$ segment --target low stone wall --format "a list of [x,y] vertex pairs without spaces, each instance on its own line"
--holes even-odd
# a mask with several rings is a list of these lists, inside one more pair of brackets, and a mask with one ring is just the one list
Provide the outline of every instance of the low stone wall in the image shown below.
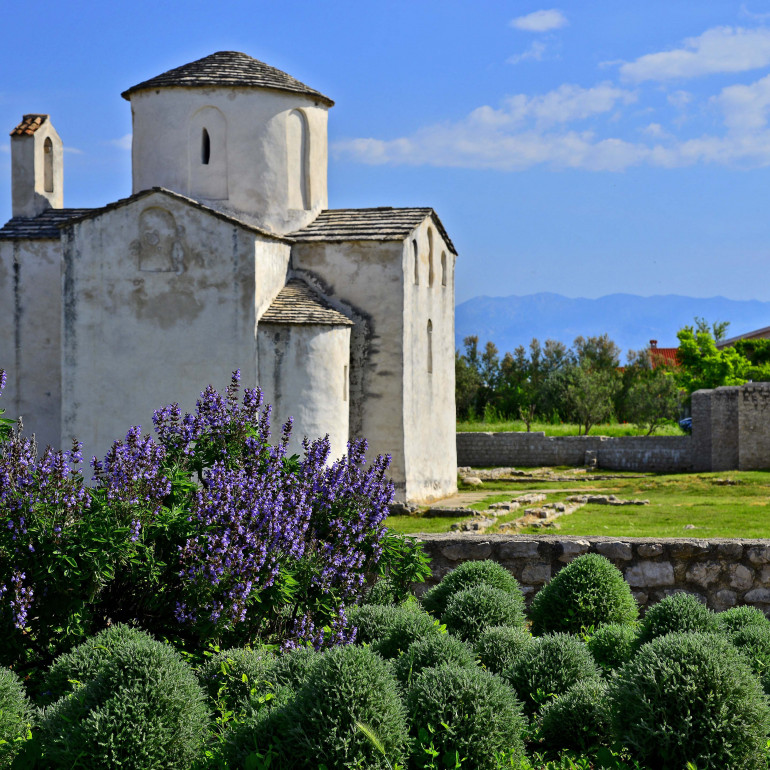
[[586,453],[595,453],[596,465],[601,468],[617,470],[667,472],[684,472],[692,470],[692,440],[690,436],[634,436],[624,437],[582,436],[546,437],[544,432],[501,432],[497,433],[461,432],[457,434],[458,465],[477,467],[506,466],[581,466],[587,463]]
[[418,536],[431,559],[432,577],[422,590],[434,585],[446,574],[464,561],[492,559],[508,569],[519,581],[528,603],[537,591],[564,566],[583,553],[601,553],[620,569],[642,609],[673,593],[685,591],[696,595],[712,609],[720,611],[736,605],[754,605],[770,615],[770,540],[678,539],[486,535],[453,534],[427,534]]

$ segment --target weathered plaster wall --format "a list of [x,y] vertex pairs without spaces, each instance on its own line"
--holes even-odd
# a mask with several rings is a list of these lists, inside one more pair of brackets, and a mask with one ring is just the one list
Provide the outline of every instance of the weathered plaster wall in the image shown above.
[[281,427],[290,416],[294,418],[292,435],[288,453],[303,455],[302,439],[307,436],[311,441],[328,434],[331,445],[331,461],[345,454],[348,437],[349,422],[348,385],[347,379],[350,353],[350,328],[346,326],[333,326],[260,323],[258,327],[259,383],[267,402],[273,406],[272,420],[273,434],[277,438]]
[[48,445],[59,448],[61,440],[61,370],[60,366],[61,326],[61,246],[59,240],[29,240],[25,241],[0,241],[0,304],[4,317],[4,331],[0,338],[0,368],[7,369],[8,381],[2,400],[3,407],[11,418],[23,417],[26,435],[34,432],[41,450]]
[[457,461],[460,466],[553,466],[566,465],[579,466],[586,463],[586,452],[596,452],[597,467],[617,470],[671,472],[683,472],[692,470],[692,440],[689,436],[635,437],[576,436],[546,437],[544,432],[521,432],[477,433],[456,433],[457,447]]
[[63,424],[62,441],[76,435],[86,442],[86,453],[101,454],[132,425],[140,424],[150,433],[153,409],[177,401],[184,411],[192,409],[200,391],[209,383],[220,390],[228,384],[231,372],[240,367],[244,387],[257,384],[256,306],[279,289],[260,283],[260,277],[288,269],[289,246],[218,219],[159,192],[76,223],[64,232]]
[[750,604],[770,614],[770,540],[724,540],[579,537],[446,534],[426,534],[419,537],[431,559],[432,579],[420,590],[425,590],[462,562],[471,560],[492,559],[506,567],[522,585],[527,601],[566,564],[583,553],[599,553],[606,557],[622,571],[637,600],[643,608],[675,592],[686,591],[697,595],[712,608],[720,611],[736,605]]
[[292,263],[298,275],[325,295],[332,304],[354,320],[351,336],[350,389],[350,430],[353,437],[365,437],[369,443],[370,458],[380,454],[392,454],[390,471],[400,499],[404,499],[406,488],[403,411],[403,378],[404,374],[403,345],[404,332],[402,242],[383,243],[362,241],[341,243],[297,243],[292,246]]
[[454,317],[454,256],[429,218],[421,224],[403,244],[402,262],[404,277],[403,341],[404,349],[404,444],[406,468],[406,496],[408,500],[431,501],[455,493],[457,474],[455,403]]
[[[243,88],[165,88],[158,91],[141,91],[131,95],[133,125],[132,158],[134,192],[160,186],[197,198],[205,198],[211,206],[240,212],[256,224],[279,233],[286,233],[302,227],[328,206],[327,185],[327,129],[328,107],[304,95]],[[305,151],[308,182],[307,210],[291,208],[295,204],[289,181],[289,168],[297,165],[291,145],[293,136],[291,114],[299,109],[307,122],[308,136]],[[201,167],[201,132],[204,125],[209,130],[211,143],[209,168]]]

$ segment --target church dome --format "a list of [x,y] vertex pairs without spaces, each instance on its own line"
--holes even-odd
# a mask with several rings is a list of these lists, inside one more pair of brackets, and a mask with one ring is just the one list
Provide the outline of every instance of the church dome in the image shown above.
[[220,51],[192,62],[170,70],[131,87],[121,94],[128,101],[133,94],[140,91],[164,88],[191,87],[220,87],[259,88],[306,95],[330,107],[335,104],[332,100],[282,71],[240,52],[228,51]]

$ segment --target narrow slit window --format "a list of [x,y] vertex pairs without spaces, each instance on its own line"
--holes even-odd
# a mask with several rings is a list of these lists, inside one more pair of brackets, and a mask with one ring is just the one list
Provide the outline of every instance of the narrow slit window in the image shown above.
[[428,374],[433,372],[433,356],[432,333],[433,329],[432,322],[429,318],[427,325],[427,370]]
[[419,258],[418,247],[416,239],[412,241],[413,256],[414,266],[414,284],[419,286]]
[[201,161],[203,165],[208,165],[210,161],[211,149],[211,143],[209,134],[206,128],[202,128],[201,149]]
[[346,364],[343,368],[343,401],[346,402],[348,401],[348,392],[349,384],[348,371],[348,367]]
[[431,288],[434,284],[434,270],[433,237],[433,233],[431,228],[428,229],[429,261],[429,285]]
[[44,140],[44,190],[49,193],[54,191],[53,146],[51,138],[49,137]]
[[442,276],[441,285],[445,287],[447,284],[447,256],[445,251],[443,251],[441,257],[441,272]]

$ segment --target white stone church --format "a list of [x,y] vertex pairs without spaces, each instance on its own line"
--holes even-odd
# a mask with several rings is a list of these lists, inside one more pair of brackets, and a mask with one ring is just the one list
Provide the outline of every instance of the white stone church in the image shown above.
[[63,209],[62,142],[47,114],[29,114],[11,133],[13,217],[0,231],[0,364],[10,375],[3,400],[8,416],[23,415],[26,431],[36,433],[40,445],[67,446],[74,436],[85,442],[85,453],[99,456],[133,424],[150,429],[153,409],[175,401],[189,411],[207,383],[223,390],[235,369],[241,369],[243,386],[259,385],[273,408],[274,427],[293,416],[295,452],[304,436],[330,435],[334,457],[343,454],[348,437],[367,437],[371,453],[390,453],[399,499],[414,502],[442,498],[456,490],[454,379],[454,246],[432,208],[329,209],[327,197],[327,116],[332,100],[288,75],[240,52],[218,52],[135,85],[121,95],[132,104],[132,195],[97,209]]

